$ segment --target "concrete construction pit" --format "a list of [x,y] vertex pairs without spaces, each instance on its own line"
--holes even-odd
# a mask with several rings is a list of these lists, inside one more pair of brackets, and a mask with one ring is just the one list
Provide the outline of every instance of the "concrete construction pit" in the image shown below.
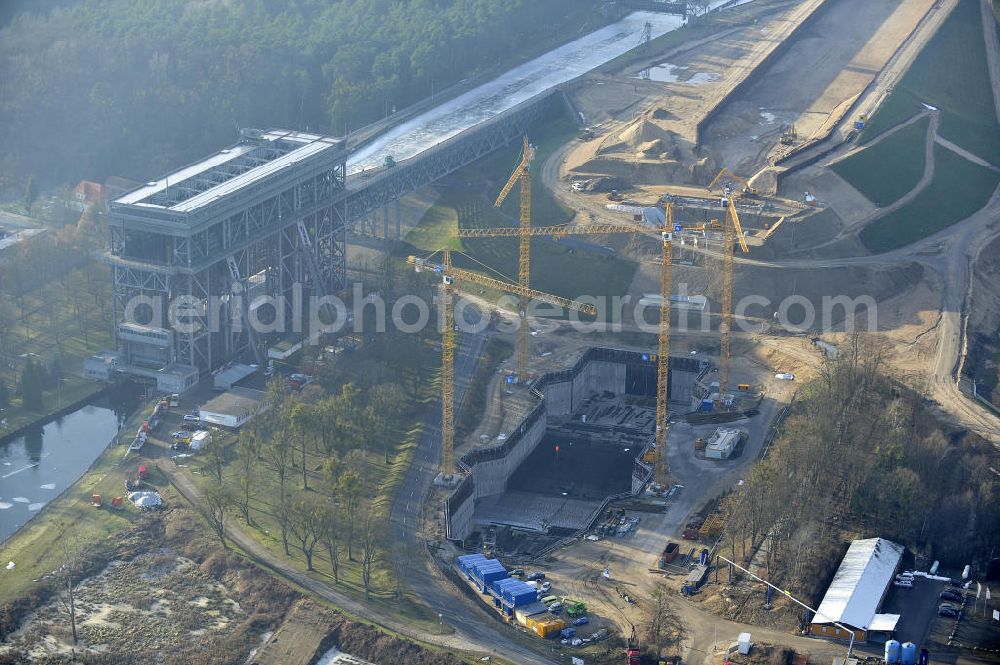
[[[599,516],[609,498],[633,496],[641,492],[651,476],[651,466],[638,458],[653,444],[656,380],[656,358],[639,352],[590,347],[571,369],[546,374],[531,385],[536,404],[510,435],[497,444],[478,447],[463,455],[459,463],[469,471],[446,502],[448,536],[455,540],[501,539],[497,544],[508,554],[533,556],[567,536],[586,530]],[[706,361],[672,356],[668,394],[676,412],[689,412],[695,403],[695,390],[710,368]]]

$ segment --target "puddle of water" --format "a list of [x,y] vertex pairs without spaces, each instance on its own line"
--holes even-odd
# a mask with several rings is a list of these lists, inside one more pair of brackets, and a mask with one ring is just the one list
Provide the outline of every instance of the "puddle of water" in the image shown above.
[[54,484],[56,483],[46,483],[48,484],[39,485],[40,489],[50,490],[54,490],[56,485]]
[[761,118],[768,124],[773,124],[776,118],[775,114],[767,111],[761,111],[760,114]]
[[688,67],[675,65],[668,63],[662,63],[649,69],[649,80],[660,82],[671,83],[677,82],[693,84],[702,84],[715,81],[720,78],[720,74],[713,72],[696,72],[688,76]]
[[37,511],[41,509],[45,504],[47,502],[38,502],[36,503],[32,503],[28,505],[28,510],[31,511]]

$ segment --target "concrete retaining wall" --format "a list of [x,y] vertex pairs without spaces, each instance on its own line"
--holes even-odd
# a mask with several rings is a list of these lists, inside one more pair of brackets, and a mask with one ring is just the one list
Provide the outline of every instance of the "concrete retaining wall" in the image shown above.
[[573,405],[577,406],[592,395],[608,391],[618,394],[623,394],[625,390],[625,379],[626,369],[625,364],[599,361],[592,361],[587,363],[580,373],[573,381],[572,396]]
[[518,467],[534,450],[545,434],[547,422],[544,412],[524,433],[519,443],[503,457],[475,464],[471,471],[474,478],[474,491],[473,495],[475,499],[504,492],[509,478]]
[[800,21],[756,66],[731,88],[729,92],[714,105],[697,125],[696,130],[696,145],[702,145],[704,129],[723,111],[731,99],[753,84],[757,82],[765,75],[765,71],[772,63],[789,49],[795,37],[814,22],[824,8],[831,3],[826,0],[806,0],[813,5],[809,14]]
[[[458,464],[466,475],[445,502],[446,526],[448,537],[453,540],[465,540],[474,529],[473,518],[476,499],[505,492],[509,478],[523,461],[531,454],[545,435],[549,416],[567,416],[593,395],[608,391],[618,394],[626,393],[628,366],[638,364],[654,366],[656,362],[649,355],[636,352],[594,347],[587,350],[571,369],[544,375],[533,384],[533,390],[541,399],[516,430],[510,433],[507,440],[499,444],[474,450],[462,456]],[[696,359],[671,357],[670,391],[673,396],[690,395],[698,377],[708,371],[708,364]],[[643,473],[633,473],[633,493],[641,491]]]

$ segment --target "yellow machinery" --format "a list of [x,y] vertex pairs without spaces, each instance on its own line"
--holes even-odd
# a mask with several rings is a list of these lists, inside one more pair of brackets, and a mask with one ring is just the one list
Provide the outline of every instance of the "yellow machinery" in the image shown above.
[[728,390],[730,366],[731,325],[732,319],[733,263],[735,249],[735,240],[739,242],[741,250],[747,254],[749,250],[734,202],[733,197],[729,196],[727,200],[727,213],[724,226],[723,274],[720,332],[719,385],[719,401],[724,400]]
[[445,315],[442,336],[442,439],[441,471],[446,477],[454,473],[454,374],[455,334],[454,309],[452,299],[456,280],[472,283],[517,295],[525,302],[530,298],[592,315],[596,314],[596,308],[590,305],[536,291],[526,287],[452,266],[450,249],[442,249],[442,260],[440,264],[432,262],[428,258],[408,257],[408,262],[415,266],[416,271],[432,270],[442,275],[442,303]]
[[728,176],[742,185],[742,193],[747,194],[757,194],[756,190],[749,185],[748,181],[732,172],[728,167],[723,167],[715,177],[709,184],[706,189],[710,190],[721,180],[724,175],[728,175]]
[[[657,408],[655,438],[657,453],[654,468],[654,480],[662,486],[666,485],[667,479],[666,440],[668,412],[667,394],[670,338],[669,340],[672,252],[674,223],[672,204],[667,204],[665,211],[666,220],[664,229],[658,230],[625,224],[602,223],[583,226],[573,225],[562,225],[543,227],[524,227],[523,220],[520,228],[493,228],[459,229],[457,234],[459,238],[515,237],[528,238],[535,236],[551,236],[557,238],[569,235],[643,234],[658,236],[662,242],[660,286],[660,321],[658,330],[657,373],[658,377],[657,392]],[[526,332],[527,320],[522,318],[522,332]]]
[[[530,280],[531,179],[530,164],[535,152],[526,135],[523,140],[523,148],[521,160],[502,189],[495,202],[495,207],[500,207],[516,183],[520,184],[520,226],[519,267],[518,282],[521,287],[528,288]],[[521,295],[519,302],[520,327],[516,355],[517,378],[520,383],[526,383],[530,340],[527,322],[527,298]]]

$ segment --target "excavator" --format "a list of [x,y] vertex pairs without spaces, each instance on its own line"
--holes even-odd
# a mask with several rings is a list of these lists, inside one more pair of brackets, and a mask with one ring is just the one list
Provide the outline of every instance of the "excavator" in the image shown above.
[[745,196],[752,197],[758,196],[758,192],[755,188],[751,187],[748,181],[732,172],[728,167],[723,167],[706,188],[710,191],[724,176],[728,175],[730,179],[739,183],[742,187],[741,193]]

